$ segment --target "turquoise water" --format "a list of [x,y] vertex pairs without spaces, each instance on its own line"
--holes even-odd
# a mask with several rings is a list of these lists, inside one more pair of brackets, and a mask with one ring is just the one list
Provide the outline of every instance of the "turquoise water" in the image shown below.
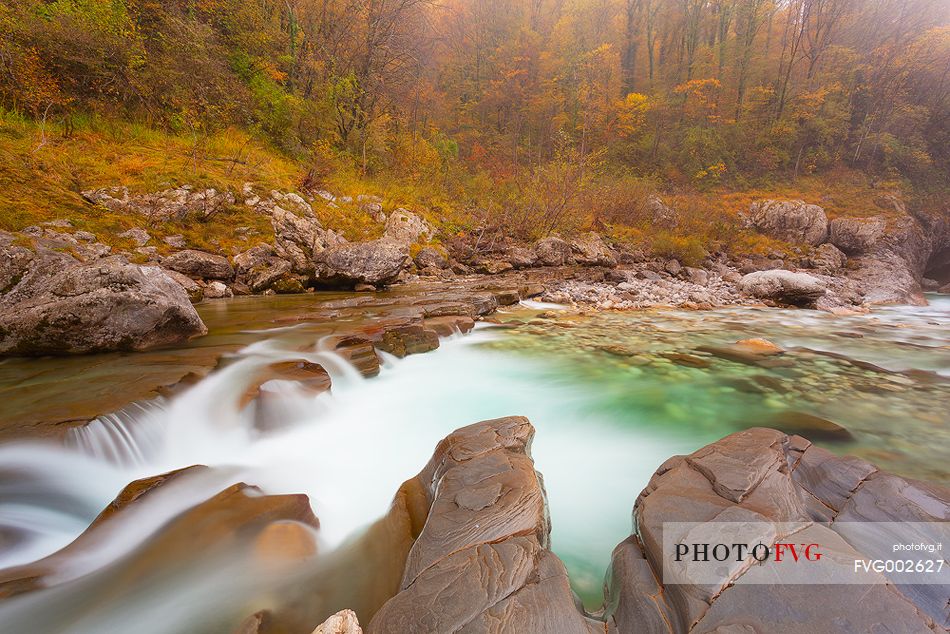
[[[811,311],[733,309],[705,312],[660,311],[582,315],[540,306],[513,308],[499,316],[508,327],[482,325],[473,334],[444,340],[439,351],[398,360],[386,357],[381,376],[367,380],[319,347],[325,328],[255,326],[248,301],[240,304],[247,326],[234,361],[174,399],[147,402],[131,417],[104,418],[70,434],[70,447],[41,443],[0,445],[0,470],[15,469],[23,475],[15,486],[48,492],[11,507],[0,506],[0,527],[13,527],[27,535],[19,549],[4,554],[0,565],[29,562],[72,541],[127,481],[197,463],[212,466],[211,475],[192,484],[186,495],[167,496],[131,520],[123,538],[87,556],[78,568],[60,573],[65,580],[108,565],[174,516],[234,480],[257,484],[267,493],[307,493],[320,521],[324,548],[332,549],[384,513],[398,485],[423,468],[438,441],[456,428],[490,417],[528,415],[538,430],[531,450],[545,482],[553,525],[552,546],[569,568],[573,586],[591,607],[600,603],[603,578],[613,547],[630,533],[633,502],[658,465],[671,455],[690,452],[726,434],[749,426],[769,425],[790,411],[822,417],[848,430],[851,440],[820,443],[837,452],[856,454],[900,475],[950,483],[950,297],[934,297],[931,307],[884,308],[866,316],[836,317]],[[281,398],[289,425],[263,435],[257,430],[251,413],[237,406],[257,368],[277,361],[301,358],[325,364],[334,380],[332,393],[314,397],[287,387]],[[63,623],[86,615],[87,631],[120,631],[129,606],[117,611],[94,593],[62,610]],[[730,361],[700,349],[754,337],[766,338],[787,352],[752,364]],[[141,610],[183,609],[180,599],[197,580],[191,578],[151,592]],[[192,610],[226,610],[246,589],[222,584]],[[27,621],[45,607],[41,595],[14,615]],[[169,632],[159,618],[138,632]]]

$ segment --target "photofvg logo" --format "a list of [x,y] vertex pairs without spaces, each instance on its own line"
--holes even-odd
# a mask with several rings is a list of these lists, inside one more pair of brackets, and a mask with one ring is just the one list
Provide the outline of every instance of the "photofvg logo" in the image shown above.
[[[835,522],[832,526],[808,522],[774,523],[740,519],[756,513],[731,513],[733,520],[701,523],[662,523],[663,584],[688,584],[721,587],[731,584],[875,584],[880,583],[950,585],[950,565],[947,561],[946,545],[950,543],[950,523]],[[650,526],[640,526],[641,537],[650,539]]]

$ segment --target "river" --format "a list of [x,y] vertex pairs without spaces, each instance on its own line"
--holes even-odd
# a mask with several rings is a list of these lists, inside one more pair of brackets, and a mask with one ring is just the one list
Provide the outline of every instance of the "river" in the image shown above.
[[[320,522],[321,549],[327,553],[386,512],[396,488],[425,465],[438,441],[454,429],[484,419],[515,414],[528,416],[538,430],[531,450],[546,487],[553,527],[552,546],[568,567],[575,590],[590,607],[598,604],[611,549],[630,533],[633,501],[658,466],[669,456],[689,452],[738,429],[807,415],[827,419],[846,429],[851,438],[818,442],[836,453],[852,453],[902,475],[950,484],[950,296],[932,296],[929,307],[884,307],[865,315],[838,317],[813,311],[737,308],[703,312],[665,311],[583,314],[533,302],[504,309],[498,317],[508,325],[481,324],[470,334],[445,338],[437,351],[398,359],[385,355],[380,376],[367,379],[320,343],[335,327],[316,318],[274,322],[291,307],[299,311],[311,299],[245,298],[200,306],[211,335],[180,350],[82,360],[10,360],[0,366],[0,395],[8,395],[5,420],[26,419],[34,408],[83,410],[91,402],[119,400],[147,375],[196,365],[208,355],[227,354],[228,363],[174,398],[150,397],[66,432],[61,441],[19,437],[0,445],[0,536],[11,536],[0,551],[0,568],[29,563],[56,551],[74,540],[129,481],[197,463],[214,468],[127,519],[120,534],[56,570],[60,584],[105,568],[175,516],[235,481],[258,485],[267,493],[306,493]],[[332,377],[332,392],[313,397],[278,382],[281,426],[262,433],[241,400],[258,369],[275,361],[304,359],[322,364]],[[64,608],[68,631],[120,631],[131,613],[87,595],[87,605]],[[765,338],[786,350],[779,363],[749,363],[726,359],[708,351],[751,337]],[[31,622],[46,606],[45,591],[0,604],[0,620]],[[198,613],[184,609],[179,619],[152,623],[135,631],[175,632]],[[342,295],[325,299],[345,307],[333,320],[357,319],[358,307]],[[152,610],[189,588],[180,584],[152,597]]]

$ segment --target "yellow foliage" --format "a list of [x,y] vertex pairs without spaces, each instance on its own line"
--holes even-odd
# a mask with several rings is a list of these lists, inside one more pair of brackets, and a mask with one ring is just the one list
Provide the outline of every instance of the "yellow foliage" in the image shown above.
[[619,101],[617,106],[618,114],[618,118],[617,131],[620,136],[625,138],[633,136],[641,131],[645,123],[647,115],[651,108],[651,104],[649,98],[645,95],[638,93],[630,93],[623,100]]

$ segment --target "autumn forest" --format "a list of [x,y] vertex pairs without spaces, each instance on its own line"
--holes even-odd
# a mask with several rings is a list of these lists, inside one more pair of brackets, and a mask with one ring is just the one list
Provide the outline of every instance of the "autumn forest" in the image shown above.
[[111,122],[126,121],[195,142],[237,130],[297,166],[301,183],[315,187],[335,178],[399,181],[436,191],[518,232],[542,234],[577,220],[570,210],[583,207],[605,222],[636,213],[628,203],[644,191],[663,187],[682,192],[737,191],[818,180],[892,184],[922,193],[944,189],[950,169],[950,5],[941,0],[195,0],[27,0],[0,4],[0,98],[6,122],[40,127],[45,143]]

